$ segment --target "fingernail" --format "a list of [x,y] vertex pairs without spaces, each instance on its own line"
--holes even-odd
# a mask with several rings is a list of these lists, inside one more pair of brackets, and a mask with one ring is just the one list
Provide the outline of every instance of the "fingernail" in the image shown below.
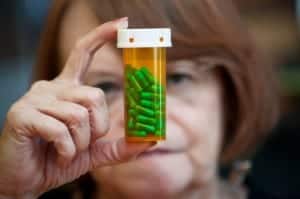
[[119,29],[124,29],[128,28],[128,17],[125,17],[121,18],[118,20],[117,27]]

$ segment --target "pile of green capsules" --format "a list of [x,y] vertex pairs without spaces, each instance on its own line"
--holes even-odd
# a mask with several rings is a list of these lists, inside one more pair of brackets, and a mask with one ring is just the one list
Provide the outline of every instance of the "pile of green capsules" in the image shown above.
[[127,132],[129,136],[141,137],[152,136],[165,136],[165,94],[163,86],[157,81],[148,69],[148,68],[144,66],[138,69],[134,68],[130,65],[126,65],[125,70],[125,90],[126,96],[127,118]]

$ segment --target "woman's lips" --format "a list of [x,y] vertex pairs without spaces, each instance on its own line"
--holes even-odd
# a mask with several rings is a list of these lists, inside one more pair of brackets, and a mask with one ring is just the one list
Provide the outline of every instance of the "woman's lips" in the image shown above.
[[184,150],[179,150],[163,148],[153,148],[144,152],[139,155],[139,158],[151,157],[156,156],[161,156],[175,154],[184,152],[182,151]]
[[147,157],[147,156],[162,155],[166,155],[171,153],[173,153],[167,150],[163,150],[157,149],[158,150],[153,150],[144,152],[139,155],[140,158]]

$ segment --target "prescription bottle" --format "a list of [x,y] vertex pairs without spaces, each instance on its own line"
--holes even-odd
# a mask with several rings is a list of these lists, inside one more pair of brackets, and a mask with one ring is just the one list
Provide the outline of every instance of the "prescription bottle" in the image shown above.
[[165,140],[166,136],[166,47],[171,47],[171,31],[167,28],[160,28],[156,29],[122,29],[118,30],[118,48],[123,48],[124,78],[124,86],[125,112],[125,132],[127,141],[138,142],[156,141]]

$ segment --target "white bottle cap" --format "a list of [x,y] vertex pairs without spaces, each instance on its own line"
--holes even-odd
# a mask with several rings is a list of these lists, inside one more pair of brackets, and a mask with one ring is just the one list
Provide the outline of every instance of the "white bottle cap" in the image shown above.
[[120,29],[118,30],[117,39],[117,47],[120,48],[137,48],[156,47],[170,47],[172,46],[171,41],[171,30],[168,28],[156,28],[154,29]]

